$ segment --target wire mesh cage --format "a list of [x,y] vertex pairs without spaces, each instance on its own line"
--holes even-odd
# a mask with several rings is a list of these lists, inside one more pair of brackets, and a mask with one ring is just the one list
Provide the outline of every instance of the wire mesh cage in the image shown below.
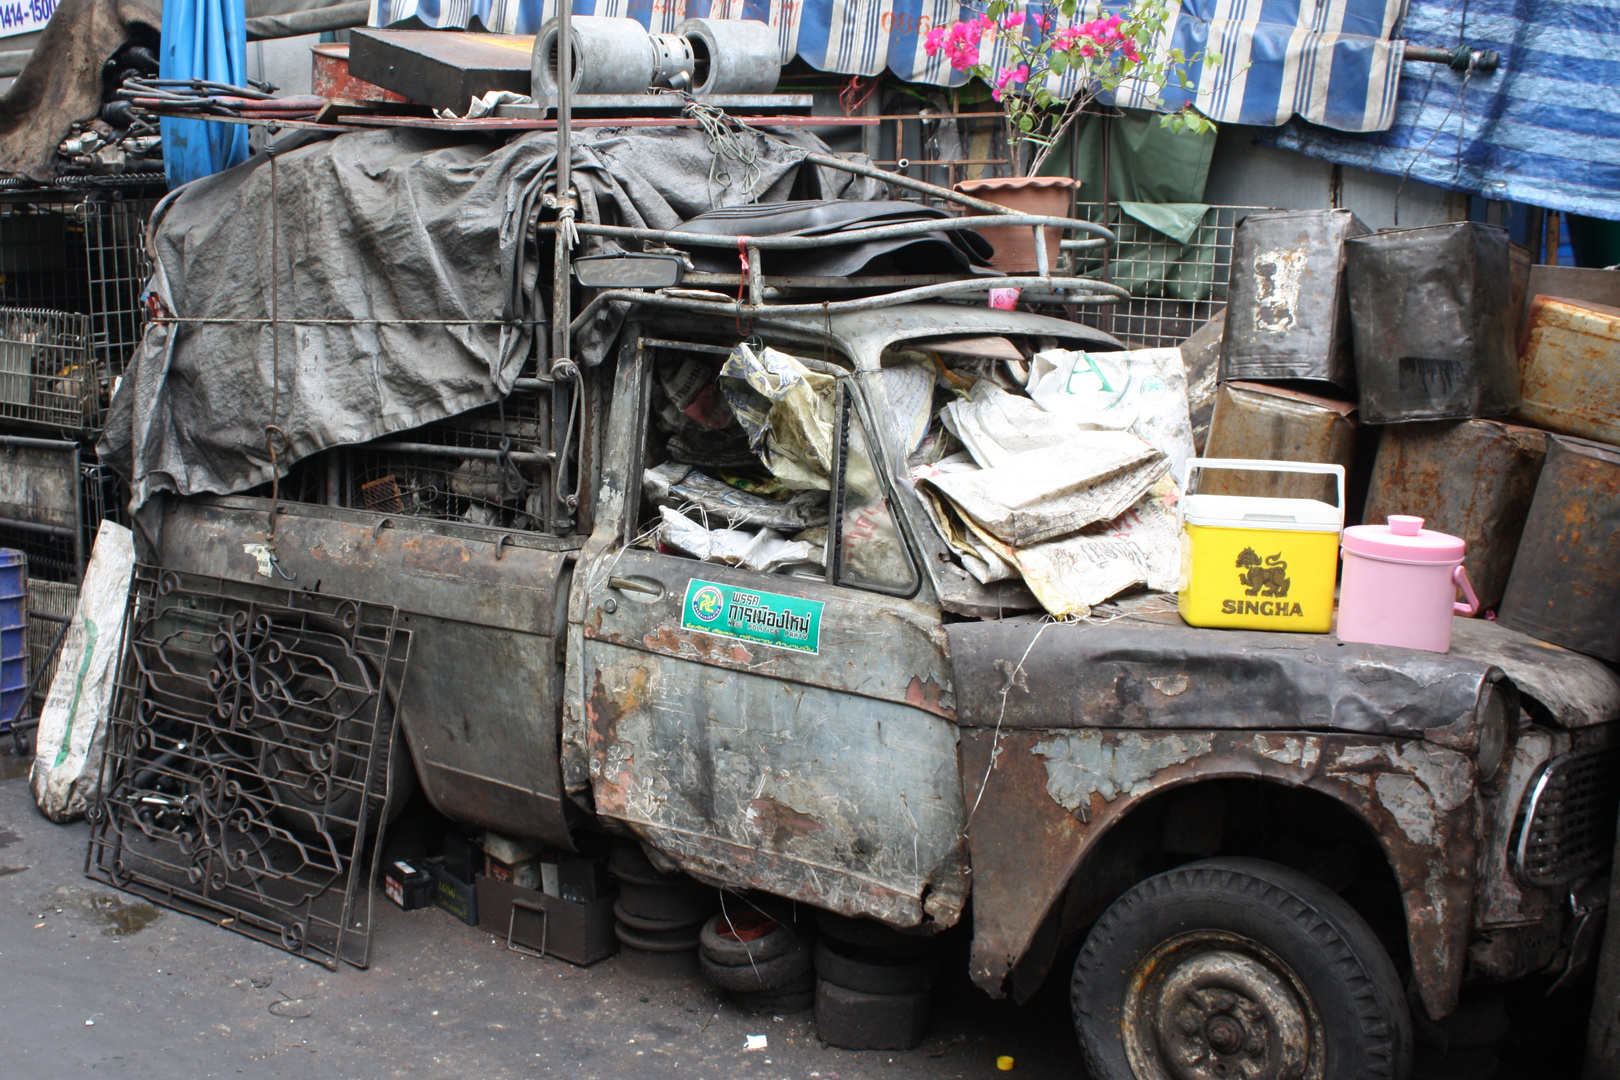
[[81,314],[34,308],[0,309],[0,418],[74,430],[94,425],[99,417],[100,386],[91,348],[90,318]]
[[126,368],[144,326],[141,293],[148,270],[143,244],[145,226],[157,199],[113,190],[0,190],[0,417],[39,426],[85,433],[99,431],[113,384]]
[[544,531],[551,490],[551,400],[548,392],[515,392],[503,407],[487,407],[413,430],[400,439],[382,440],[347,450],[347,505],[367,510],[523,530]]
[[1247,214],[1268,208],[1243,206],[1209,206],[1198,221],[1183,223],[1179,239],[1123,211],[1119,204],[1079,203],[1075,211],[1078,218],[1108,225],[1119,237],[1106,259],[1082,252],[1076,268],[1078,273],[1119,284],[1132,294],[1128,302],[1081,309],[1073,317],[1139,347],[1165,347],[1179,344],[1226,306],[1234,229]]

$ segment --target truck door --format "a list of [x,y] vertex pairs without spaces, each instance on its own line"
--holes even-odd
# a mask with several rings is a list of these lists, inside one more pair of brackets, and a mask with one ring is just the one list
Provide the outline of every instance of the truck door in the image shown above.
[[[581,645],[590,778],[597,813],[620,821],[691,872],[744,887],[756,887],[850,914],[867,914],[903,925],[954,921],[965,894],[961,833],[963,812],[945,638],[898,515],[890,514],[890,483],[852,376],[838,379],[824,568],[770,573],[682,556],[650,537],[660,511],[635,495],[636,481],[662,455],[657,421],[642,417],[639,458],[628,471],[625,538],[639,539],[590,561]],[[717,370],[728,348],[644,340],[636,351],[643,381],[663,365],[700,358]]]

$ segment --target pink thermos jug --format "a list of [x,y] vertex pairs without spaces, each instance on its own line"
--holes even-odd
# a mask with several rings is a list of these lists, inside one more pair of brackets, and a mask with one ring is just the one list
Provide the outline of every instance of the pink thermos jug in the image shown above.
[[[1343,567],[1336,633],[1339,640],[1405,647],[1444,653],[1450,648],[1453,615],[1472,616],[1480,606],[1462,565],[1466,543],[1458,537],[1422,528],[1424,518],[1390,514],[1385,525],[1365,525],[1346,528],[1342,535]],[[1458,587],[1467,596],[1467,604],[1455,600]]]

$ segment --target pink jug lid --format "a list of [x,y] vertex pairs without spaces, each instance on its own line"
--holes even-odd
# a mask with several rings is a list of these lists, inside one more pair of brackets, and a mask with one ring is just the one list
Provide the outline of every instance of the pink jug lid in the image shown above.
[[1455,563],[1464,559],[1466,543],[1460,538],[1437,531],[1422,529],[1424,518],[1404,515],[1389,515],[1386,525],[1362,525],[1344,529],[1342,543],[1347,552],[1407,562],[1430,563]]

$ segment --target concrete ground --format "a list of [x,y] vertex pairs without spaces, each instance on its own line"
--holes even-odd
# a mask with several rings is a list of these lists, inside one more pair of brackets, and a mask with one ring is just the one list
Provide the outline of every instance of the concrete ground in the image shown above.
[[[54,825],[37,813],[28,790],[25,763],[7,757],[0,773],[0,1052],[0,1075],[9,1080],[59,1080],[82,1076],[206,1078],[506,1078],[773,1080],[1014,1076],[1037,1080],[1079,1077],[1062,980],[1056,980],[1028,1007],[990,1001],[966,981],[963,942],[957,941],[953,976],[938,992],[932,1029],[921,1047],[909,1052],[848,1052],[820,1043],[810,1015],[746,1017],[697,977],[671,981],[636,978],[614,958],[584,970],[554,959],[530,960],[437,909],[401,912],[378,893],[371,967],[333,972],[188,915],[161,910],[82,877],[88,827]],[[765,1035],[765,1050],[744,1050],[748,1035]],[[996,1069],[999,1054],[1015,1058],[1011,1075]]]

